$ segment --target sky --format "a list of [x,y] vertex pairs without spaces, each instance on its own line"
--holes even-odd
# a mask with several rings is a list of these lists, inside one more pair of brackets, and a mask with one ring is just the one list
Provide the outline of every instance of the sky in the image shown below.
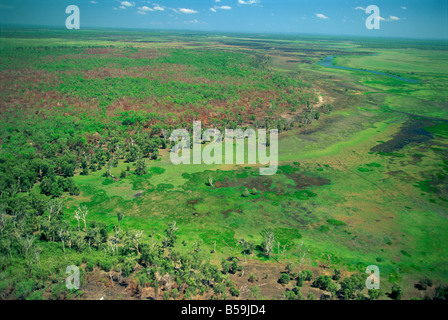
[[[0,24],[40,25],[65,27],[65,22],[68,16],[64,11],[68,5],[77,5],[80,11],[80,28],[85,29],[97,27],[189,30],[235,32],[343,35],[393,37],[439,39],[448,39],[448,0],[295,0],[158,0],[154,1],[132,0],[0,0]],[[368,29],[365,24],[369,14],[364,10],[370,5],[375,5],[380,9],[379,29]]]

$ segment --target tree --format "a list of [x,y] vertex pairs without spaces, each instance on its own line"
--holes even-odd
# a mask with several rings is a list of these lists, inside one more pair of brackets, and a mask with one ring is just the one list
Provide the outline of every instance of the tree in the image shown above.
[[213,181],[213,179],[210,175],[208,178],[208,183],[207,181],[208,186],[213,187],[214,186]]
[[333,282],[329,276],[325,275],[319,275],[312,284],[312,287],[314,287],[325,291],[329,291]]
[[251,300],[260,300],[261,298],[261,291],[259,287],[257,286],[252,286],[254,287],[250,287],[250,291],[249,296],[248,298]]
[[275,241],[275,237],[273,231],[270,229],[264,229],[261,234],[263,238],[262,247],[263,251],[267,257],[271,257],[272,253],[273,255],[273,250]]
[[75,212],[75,219],[77,215],[78,216],[83,220],[84,224],[84,231],[88,230],[87,229],[86,222],[86,218],[88,214],[88,210],[86,206],[84,205],[81,206],[78,206],[78,207]]
[[62,195],[63,191],[60,187],[55,178],[56,177],[44,177],[40,185],[41,191],[44,194],[51,197],[56,198]]
[[338,269],[334,269],[334,276],[333,274],[332,279],[336,281],[340,280],[341,276],[341,271]]
[[143,231],[129,230],[127,234],[128,236],[127,241],[126,241],[128,246],[131,250],[135,250],[137,253],[137,255],[140,255],[139,247],[140,243],[140,239],[141,239],[143,235]]
[[247,241],[243,238],[241,238],[240,240],[239,238],[238,245],[240,245],[242,248],[242,253],[246,255],[246,254],[251,255],[255,247],[255,243],[253,242]]
[[379,289],[369,289],[368,292],[370,299],[371,300],[375,300],[379,299],[379,297],[383,295],[383,292]]
[[288,274],[292,274],[290,273],[292,272],[294,267],[292,262],[287,262],[287,264],[285,268],[285,270]]
[[80,230],[80,224],[79,222],[81,218],[80,212],[79,210],[75,210],[74,216],[77,221],[78,229],[79,232]]
[[238,260],[237,258],[233,258],[232,261],[231,267],[230,269],[230,273],[235,274],[238,270],[239,266],[238,265]]
[[245,188],[242,194],[243,197],[249,197],[250,194],[248,189],[246,188]]
[[164,240],[163,239],[163,244],[165,248],[170,247],[174,247],[174,242],[176,241],[177,237],[178,226],[177,228],[176,225],[176,221],[175,221],[171,223],[165,231],[166,236]]
[[227,260],[223,258],[221,262],[222,270],[223,273],[226,274],[230,272],[231,268],[230,264]]
[[59,238],[62,243],[63,247],[63,251],[65,254],[65,241],[66,243],[69,239],[69,235],[70,237],[69,231],[67,229],[61,228],[60,230],[59,228],[58,234]]
[[48,203],[48,221],[51,221],[52,218],[60,214],[62,210],[63,206],[63,200],[61,199],[51,199]]
[[286,291],[281,294],[285,297],[286,300],[296,300],[297,296],[295,292],[292,290],[287,289]]
[[290,281],[290,277],[288,273],[282,273],[278,281],[280,284],[284,284],[285,285],[289,283]]
[[299,272],[298,276],[298,280],[301,279],[303,281],[311,281],[313,276],[313,274],[311,270],[304,270],[300,272]]
[[136,163],[136,167],[135,171],[136,175],[141,176],[146,174],[147,173],[146,168],[146,164],[144,159],[140,158]]
[[60,166],[60,170],[63,177],[72,177],[74,174],[75,166],[71,163],[66,162],[68,161],[63,161]]
[[391,293],[389,293],[389,297],[394,300],[401,300],[402,296],[402,289],[400,285],[394,284],[392,287]]
[[427,290],[428,287],[432,287],[433,283],[431,279],[426,277],[426,278],[421,279],[418,284],[415,285],[415,287],[419,290]]
[[120,223],[124,217],[124,214],[120,211],[118,211],[117,214],[117,218],[119,226],[118,226],[120,230]]
[[341,281],[341,291],[343,298],[347,300],[351,299],[355,299],[357,290],[362,290],[365,286],[365,278],[360,274],[355,274]]

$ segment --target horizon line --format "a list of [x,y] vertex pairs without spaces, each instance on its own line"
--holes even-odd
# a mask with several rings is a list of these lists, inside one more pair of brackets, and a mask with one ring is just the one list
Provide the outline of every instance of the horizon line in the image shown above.
[[399,36],[373,35],[375,36],[364,35],[344,34],[307,33],[279,31],[265,31],[261,32],[251,31],[241,31],[209,30],[205,30],[166,28],[134,27],[108,27],[90,26],[76,30],[67,30],[64,26],[32,24],[21,24],[1,23],[0,21],[0,36],[4,27],[9,27],[30,28],[34,27],[66,30],[71,32],[84,31],[90,31],[106,29],[107,30],[137,30],[144,31],[144,30],[153,31],[186,32],[206,33],[219,34],[217,33],[231,34],[265,35],[278,35],[301,36],[311,36],[334,37],[366,38],[373,39],[395,39],[416,40],[439,41],[445,41],[448,46],[448,37],[444,38],[411,37]]

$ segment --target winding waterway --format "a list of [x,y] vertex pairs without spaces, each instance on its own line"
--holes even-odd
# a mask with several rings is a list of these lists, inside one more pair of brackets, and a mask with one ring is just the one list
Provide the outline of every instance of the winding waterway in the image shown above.
[[367,72],[385,76],[404,81],[412,83],[418,83],[418,81],[416,80],[403,78],[403,77],[396,76],[389,74],[377,71],[364,69],[360,69],[342,66],[336,65],[333,64],[333,60],[335,56],[327,56],[319,62],[317,64],[322,66],[324,67],[340,69],[347,70],[356,71]]

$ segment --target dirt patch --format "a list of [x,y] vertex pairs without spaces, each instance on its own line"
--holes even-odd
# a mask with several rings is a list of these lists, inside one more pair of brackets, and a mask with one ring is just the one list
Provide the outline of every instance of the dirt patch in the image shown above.
[[192,199],[187,201],[187,206],[194,210],[195,210],[195,205],[202,201],[202,198],[198,198],[196,199]]
[[289,178],[293,180],[295,184],[297,189],[302,190],[308,188],[312,186],[319,186],[328,185],[332,182],[330,180],[325,178],[319,177],[310,177],[303,174],[297,173],[292,173],[294,174],[285,175]]
[[405,172],[401,170],[397,170],[399,171],[395,171],[387,172],[387,174],[401,181],[409,183],[414,182],[416,179],[409,175]]
[[138,299],[130,290],[129,284],[127,279],[121,277],[117,274],[109,273],[95,269],[93,272],[86,275],[86,282],[81,289],[84,293],[81,298],[83,300],[134,300]]
[[263,192],[265,191],[269,191],[273,183],[272,179],[266,176],[257,176],[255,177],[251,177],[239,179],[232,180],[227,178],[223,181],[219,181],[215,182],[215,187],[218,188],[244,187],[248,188],[250,190],[255,188],[259,191]]
[[224,218],[228,218],[230,213],[233,212],[241,214],[242,212],[242,210],[240,209],[227,209],[229,210],[222,211],[222,215],[223,213]]
[[[289,285],[283,285],[278,282],[282,272],[285,272],[286,262],[282,263],[267,263],[256,260],[248,259],[245,263],[244,259],[240,259],[239,265],[243,266],[243,270],[233,275],[229,275],[229,278],[235,283],[235,287],[240,291],[240,296],[237,298],[229,296],[229,300],[244,300],[249,299],[250,287],[257,286],[260,288],[261,293],[261,297],[266,297],[267,300],[274,298],[283,300],[282,293],[289,289],[293,289],[295,286],[297,281],[295,279],[290,281]],[[305,282],[300,290],[305,299],[311,291],[317,299],[322,299],[322,295],[329,295],[330,293],[311,287],[312,281]],[[306,266],[299,269],[296,265],[293,272],[298,272],[307,269],[313,271],[313,281],[318,275],[325,274],[331,276],[333,269],[320,265],[322,266],[316,267]],[[350,276],[351,272],[342,271],[342,277]],[[248,280],[252,274],[255,276],[255,281],[251,282]]]

